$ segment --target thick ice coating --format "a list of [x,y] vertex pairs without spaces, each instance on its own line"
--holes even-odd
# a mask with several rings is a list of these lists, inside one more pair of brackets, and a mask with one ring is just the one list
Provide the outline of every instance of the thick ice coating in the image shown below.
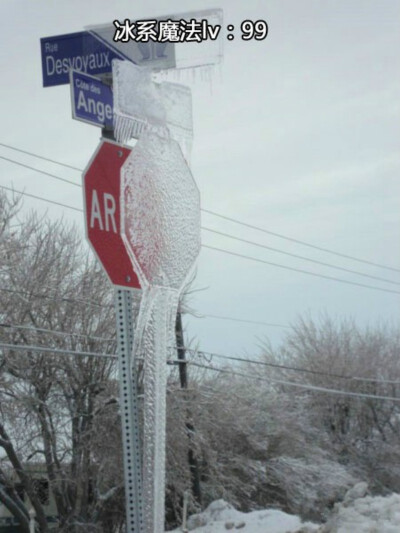
[[127,61],[113,60],[114,117],[115,136],[119,142],[127,142],[131,137],[139,138],[144,131],[152,130],[164,135],[169,135],[179,142],[187,157],[189,156],[193,136],[192,105],[191,90],[187,87],[180,84],[167,82],[157,83],[153,82],[150,71],[137,66]]
[[178,144],[174,140],[162,138],[154,133],[146,133],[137,143],[121,170],[122,235],[140,281],[142,287],[150,285],[180,290],[200,250],[200,198],[198,189]]
[[173,335],[178,301],[178,295],[177,291],[160,287],[151,287],[144,290],[140,311],[140,323],[143,315],[144,327],[138,327],[135,333],[135,347],[144,358],[144,401],[143,405],[144,415],[143,438],[143,514],[144,529],[142,533],[152,533],[164,531],[165,465],[166,420],[167,347],[174,343]]
[[166,365],[167,347],[173,345],[174,326],[179,297],[186,278],[192,268],[200,250],[200,201],[199,192],[177,142],[172,139],[164,138],[154,133],[145,133],[139,140],[122,168],[121,175],[122,236],[143,290],[141,304],[134,338],[134,354],[144,356],[144,404],[143,505],[144,533],[155,533],[163,530],[164,522],[165,467],[165,425],[167,369]]
[[113,80],[114,102],[114,113],[117,115],[124,115],[145,122],[149,122],[154,125],[165,126],[166,122],[166,113],[158,92],[156,84],[152,82],[151,75],[151,71],[137,66],[127,61],[117,60],[113,60]]

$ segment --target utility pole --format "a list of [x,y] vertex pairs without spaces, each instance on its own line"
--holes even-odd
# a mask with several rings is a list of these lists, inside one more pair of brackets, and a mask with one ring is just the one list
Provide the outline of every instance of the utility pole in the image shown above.
[[[192,417],[188,407],[186,415],[187,416],[186,429],[189,441],[188,460],[191,478],[192,492],[194,498],[200,506],[202,502],[202,498],[200,480],[200,472],[197,458],[192,444],[192,440],[195,430],[194,426],[190,421]],[[177,348],[180,382],[181,389],[187,389],[188,385],[186,351],[184,345],[183,330],[181,313],[179,310],[177,313],[175,328]]]

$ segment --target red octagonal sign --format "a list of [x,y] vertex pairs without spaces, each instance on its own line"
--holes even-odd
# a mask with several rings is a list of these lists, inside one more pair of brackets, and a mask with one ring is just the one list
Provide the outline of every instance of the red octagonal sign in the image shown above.
[[120,171],[121,167],[131,152],[130,148],[124,147],[107,140],[102,140],[87,167],[83,175],[84,202],[85,210],[86,234],[91,246],[101,263],[111,282],[115,285],[127,288],[140,288],[139,281],[134,271],[120,234]]

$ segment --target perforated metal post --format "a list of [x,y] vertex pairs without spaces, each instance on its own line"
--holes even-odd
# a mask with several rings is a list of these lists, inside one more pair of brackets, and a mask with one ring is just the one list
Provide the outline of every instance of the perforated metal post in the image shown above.
[[142,533],[143,529],[142,514],[142,503],[141,456],[139,434],[139,421],[137,399],[137,386],[135,368],[131,363],[133,336],[132,304],[130,290],[117,289],[115,296],[118,350],[120,393],[120,405],[122,432],[126,510],[126,533]]

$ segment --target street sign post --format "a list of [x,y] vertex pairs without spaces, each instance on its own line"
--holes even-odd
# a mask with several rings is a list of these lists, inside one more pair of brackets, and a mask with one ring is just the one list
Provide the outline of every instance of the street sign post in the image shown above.
[[97,78],[75,70],[71,70],[70,75],[72,114],[73,118],[84,122],[102,127],[113,127],[113,94],[110,86],[104,83]]
[[110,141],[102,140],[83,175],[84,202],[86,229],[86,234],[92,248],[102,265],[111,282],[117,286],[125,288],[140,288],[139,280],[133,268],[120,234],[120,169],[131,152],[130,148],[122,146]]
[[126,511],[126,533],[143,533],[143,528],[142,466],[141,447],[140,442],[136,366],[132,362],[133,334],[132,299],[131,291],[124,289],[117,289],[115,296],[116,326],[118,346],[120,405],[123,452]]
[[88,240],[112,283],[116,286],[115,303],[118,349],[118,355],[120,398],[126,508],[126,533],[139,533],[143,532],[141,452],[140,447],[136,368],[132,363],[133,329],[132,304],[132,291],[126,290],[141,287],[132,266],[121,237],[120,180],[120,169],[131,152],[131,149],[103,139],[96,151],[83,175],[83,181],[86,231]]

